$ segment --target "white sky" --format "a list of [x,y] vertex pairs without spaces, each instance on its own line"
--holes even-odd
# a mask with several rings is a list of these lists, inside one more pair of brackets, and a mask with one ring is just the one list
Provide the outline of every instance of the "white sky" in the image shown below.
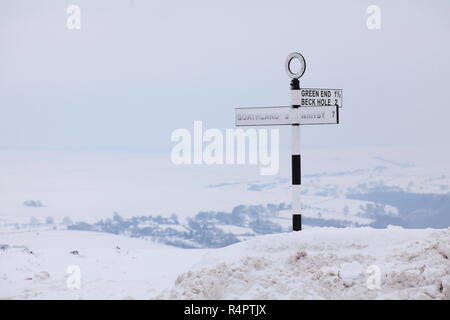
[[[306,147],[325,146],[398,145],[449,144],[450,90],[450,2],[446,0],[426,1],[191,1],[97,0],[45,1],[0,0],[0,148],[103,150],[145,150],[162,151],[171,149],[170,133],[181,126],[192,130],[193,120],[204,120],[204,127],[230,128],[234,127],[234,107],[284,105],[288,103],[289,80],[284,71],[284,58],[292,51],[302,52],[307,60],[307,70],[300,84],[305,87],[340,88],[344,89],[344,105],[339,126],[319,126],[303,128],[302,143]],[[381,7],[381,31],[368,30],[366,26],[366,9],[371,3]],[[69,31],[66,26],[68,4],[78,4],[81,9],[81,31]],[[282,130],[281,136],[285,145],[289,145],[289,131]]]

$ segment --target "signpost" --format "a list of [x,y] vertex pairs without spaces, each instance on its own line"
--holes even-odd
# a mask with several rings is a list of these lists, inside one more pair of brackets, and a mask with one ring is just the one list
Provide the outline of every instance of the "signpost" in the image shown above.
[[331,106],[309,107],[295,108],[284,106],[286,107],[267,107],[235,108],[236,117],[235,122],[235,126],[259,126],[282,125],[289,125],[298,124],[302,125],[323,124],[337,124],[339,121],[339,108],[336,106]]
[[335,106],[342,107],[342,89],[311,89],[303,88],[299,90],[291,90],[291,101],[297,105],[304,107],[308,107],[309,106],[313,107],[318,106]]
[[[291,106],[267,107],[239,108],[235,108],[235,126],[259,126],[282,125],[292,125],[292,200],[293,222],[293,230],[298,231],[302,229],[300,205],[301,166],[300,143],[300,125],[327,124],[339,124],[339,110],[343,105],[343,94],[341,89],[316,89],[300,88],[299,79],[304,73],[306,69],[306,63],[304,58],[301,54],[294,52],[287,57],[285,66],[288,76],[291,78],[290,89]],[[291,62],[296,59],[300,61],[300,70],[294,74],[291,69]]]
[[291,107],[256,107],[252,108],[235,108],[235,117],[236,115],[235,124],[237,126],[258,126],[281,125],[290,125],[292,121],[291,118]]

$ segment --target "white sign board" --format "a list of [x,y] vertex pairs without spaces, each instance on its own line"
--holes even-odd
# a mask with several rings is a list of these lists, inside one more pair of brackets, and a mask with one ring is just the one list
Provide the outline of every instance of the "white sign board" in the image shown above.
[[297,123],[301,125],[324,124],[339,124],[339,110],[337,106],[323,106],[321,107],[306,107],[292,108],[292,110],[299,110],[296,112],[292,113],[292,118],[291,120],[293,124]]
[[320,107],[301,107],[297,108],[287,107],[265,107],[243,108],[235,108],[235,122],[236,126],[258,126],[281,125],[285,125],[298,124],[302,125],[321,124],[336,124],[339,122],[338,107],[334,106],[324,106]]
[[291,107],[257,107],[253,108],[235,108],[235,122],[236,126],[257,126],[280,125],[290,125],[291,121],[290,117]]
[[304,107],[332,106],[343,107],[343,96],[342,89],[321,89],[303,88],[298,90],[291,90],[291,105],[298,105]]

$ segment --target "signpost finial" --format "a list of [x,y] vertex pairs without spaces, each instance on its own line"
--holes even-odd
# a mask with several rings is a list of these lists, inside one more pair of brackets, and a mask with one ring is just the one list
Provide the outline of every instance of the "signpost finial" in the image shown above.
[[[285,68],[286,72],[290,78],[294,79],[298,79],[303,76],[304,73],[306,69],[306,63],[305,59],[301,54],[297,52],[292,52],[294,53],[289,54],[286,60],[285,64]],[[300,70],[297,72],[293,72],[291,68],[291,62],[294,60],[298,60],[300,63]]]

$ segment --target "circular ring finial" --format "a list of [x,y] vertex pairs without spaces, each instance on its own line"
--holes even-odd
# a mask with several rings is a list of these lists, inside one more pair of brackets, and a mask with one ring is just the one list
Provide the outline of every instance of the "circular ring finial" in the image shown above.
[[[290,78],[295,79],[302,77],[306,69],[306,63],[305,59],[300,53],[294,52],[290,54],[289,54],[286,60],[285,66],[286,72]],[[291,62],[295,59],[299,60],[300,64],[300,69],[299,71],[295,73],[291,71],[291,65],[290,67]]]

